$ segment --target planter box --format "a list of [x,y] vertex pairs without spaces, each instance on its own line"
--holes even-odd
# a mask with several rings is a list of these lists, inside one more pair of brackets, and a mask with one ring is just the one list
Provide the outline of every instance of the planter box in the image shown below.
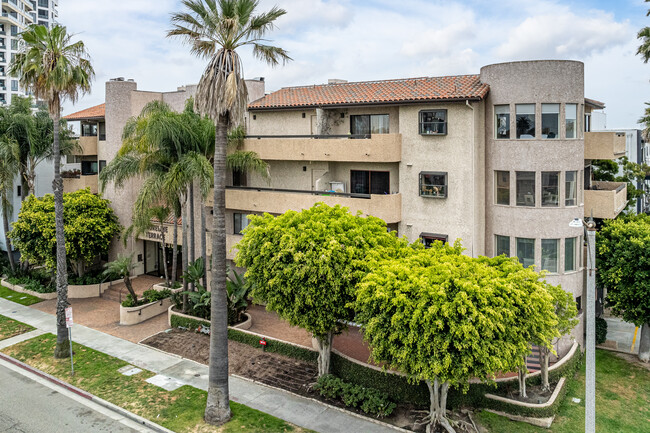
[[[142,305],[135,307],[124,307],[120,304],[120,325],[124,325],[126,326],[138,324],[158,315],[163,313],[171,308],[172,304],[170,296],[161,300]],[[171,292],[177,292],[183,289],[176,289]]]
[[4,279],[1,280],[1,285],[17,292],[28,294],[39,298],[45,300],[57,299],[57,292],[47,293],[40,293],[28,290],[19,285],[14,285],[10,283]]
[[[210,326],[210,321],[205,319],[200,318],[175,311],[173,311],[173,306],[170,306],[168,310],[168,323],[171,328],[171,320],[172,316],[177,316],[189,319],[191,319],[204,324],[208,327]],[[229,328],[244,330],[247,330],[251,328],[253,323],[252,318],[248,313],[244,313],[247,319],[243,322],[233,326],[229,326]]]
[[100,284],[82,285],[68,285],[68,298],[73,299],[80,299],[89,298],[100,297],[103,292],[108,289],[114,284],[118,284],[124,281],[122,279],[112,281],[108,281]]

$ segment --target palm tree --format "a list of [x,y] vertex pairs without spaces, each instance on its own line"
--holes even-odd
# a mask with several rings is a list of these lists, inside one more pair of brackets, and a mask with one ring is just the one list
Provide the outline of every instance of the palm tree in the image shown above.
[[9,215],[13,213],[13,197],[14,179],[19,173],[19,147],[15,140],[5,135],[0,138],[0,203],[3,219],[3,227],[5,235],[5,243],[11,270],[15,272],[15,263],[10,240],[8,236],[9,230]]
[[252,46],[254,56],[273,66],[291,59],[287,52],[280,48],[265,44],[264,35],[274,28],[274,21],[287,12],[274,6],[269,12],[254,15],[259,0],[182,0],[182,4],[189,11],[172,14],[172,28],[166,35],[180,37],[191,46],[191,53],[210,60],[198,84],[195,105],[199,113],[209,116],[216,124],[214,163],[214,194],[211,280],[212,302],[208,396],[204,418],[208,424],[222,424],[230,418],[228,383],[228,362],[226,265],[225,200],[227,133],[230,128],[239,124],[243,117],[247,102],[247,91],[243,77],[241,61],[235,49],[245,46]]
[[22,46],[9,67],[9,75],[18,77],[22,87],[31,90],[35,97],[47,101],[49,114],[53,122],[53,146],[54,176],[53,187],[55,207],[55,214],[57,269],[56,274],[57,298],[57,340],[54,356],[58,358],[68,357],[69,347],[65,317],[65,309],[69,304],[67,300],[67,270],[63,218],[63,184],[60,172],[60,124],[61,102],[66,98],[75,103],[80,93],[89,93],[94,73],[88,54],[82,41],[73,42],[65,27],[56,24],[50,29],[40,25],[31,25],[18,36]]
[[[642,41],[641,45],[638,47],[637,54],[643,58],[644,63],[647,63],[650,59],[650,27],[645,27],[639,31],[636,37]],[[648,10],[646,16],[650,16],[650,10]],[[650,0],[645,0],[646,3],[650,1]]]
[[133,263],[133,254],[130,255],[122,256],[115,260],[106,264],[106,269],[104,273],[105,275],[118,276],[123,278],[126,287],[133,300],[134,305],[138,306],[137,295],[132,286],[130,277],[131,275],[131,271],[136,267]]

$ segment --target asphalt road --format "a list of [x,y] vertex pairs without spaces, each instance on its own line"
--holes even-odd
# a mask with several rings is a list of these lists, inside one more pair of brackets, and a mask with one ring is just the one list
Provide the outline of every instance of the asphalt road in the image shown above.
[[0,433],[89,433],[100,432],[123,433],[136,433],[150,430],[140,427],[130,428],[126,424],[132,423],[107,410],[100,412],[94,408],[95,404],[90,402],[86,403],[84,398],[64,395],[65,391],[61,391],[54,389],[0,364]]

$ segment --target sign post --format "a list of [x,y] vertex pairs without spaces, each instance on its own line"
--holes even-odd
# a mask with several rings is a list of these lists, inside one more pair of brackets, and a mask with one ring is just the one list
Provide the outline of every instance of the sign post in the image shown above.
[[74,375],[73,351],[72,346],[71,330],[73,323],[72,307],[67,307],[65,310],[66,327],[68,328],[69,342],[70,349],[71,367],[71,375]]

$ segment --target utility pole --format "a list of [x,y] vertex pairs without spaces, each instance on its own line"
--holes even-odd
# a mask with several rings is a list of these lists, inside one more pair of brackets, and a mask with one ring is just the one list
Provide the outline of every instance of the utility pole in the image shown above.
[[596,286],[595,281],[596,277],[595,256],[596,229],[595,224],[592,219],[586,225],[587,248],[588,252],[586,299],[586,341],[585,345],[586,357],[585,400],[585,433],[595,433],[595,419],[596,415],[595,400],[595,318]]

